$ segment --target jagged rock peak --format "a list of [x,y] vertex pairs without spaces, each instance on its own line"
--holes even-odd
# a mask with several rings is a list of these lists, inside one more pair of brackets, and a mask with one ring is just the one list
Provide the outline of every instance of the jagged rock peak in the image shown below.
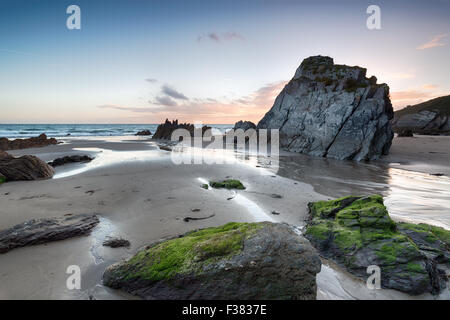
[[285,150],[338,159],[367,160],[377,159],[381,156],[388,153],[393,136],[393,132],[389,120],[393,118],[393,111],[389,96],[389,87],[385,84],[377,84],[376,77],[366,78],[366,68],[334,64],[333,58],[321,56],[315,56],[304,59],[294,76],[277,97],[272,108],[257,125],[257,129],[279,129],[280,135],[280,146]]

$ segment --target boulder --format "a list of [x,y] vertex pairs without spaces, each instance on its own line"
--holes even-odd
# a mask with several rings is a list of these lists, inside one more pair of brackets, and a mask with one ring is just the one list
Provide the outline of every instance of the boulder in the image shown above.
[[235,130],[239,129],[243,129],[241,130],[245,131],[249,129],[255,129],[256,131],[256,126],[253,122],[247,121],[241,121],[243,120],[236,122],[233,129]]
[[367,197],[346,197],[335,200],[314,202],[309,204],[310,219],[308,221],[305,235],[324,257],[332,260],[353,274],[366,280],[368,276],[367,267],[374,265],[379,266],[381,273],[381,287],[399,290],[414,295],[430,292],[434,294],[446,287],[446,280],[445,269],[449,267],[450,259],[450,231],[438,227],[421,224],[396,223],[390,218],[381,196],[376,195]]
[[139,136],[148,136],[152,134],[150,130],[143,130],[138,132],[134,135]]
[[48,162],[48,166],[49,165],[53,167],[61,166],[67,164],[72,163],[89,162],[95,159],[86,155],[72,155],[70,156],[66,156],[59,158],[56,159],[51,162]]
[[[194,125],[193,124],[185,123],[178,123],[178,120],[173,120],[171,123],[167,118],[165,122],[165,123],[161,124],[158,126],[156,131],[152,138],[153,139],[171,140],[172,134],[175,130],[180,129],[184,129],[188,131],[191,137],[194,137],[194,131],[196,130],[200,130],[200,128],[196,129]],[[203,136],[207,130],[211,129],[211,127],[207,126],[203,126],[201,129],[201,135]]]
[[208,299],[234,299],[238,300],[257,299],[316,299],[316,275],[321,269],[321,260],[309,243],[294,227],[285,224],[263,223],[229,223],[225,225],[186,233],[182,236],[159,242],[145,248],[129,260],[118,263],[108,267],[103,276],[103,281],[106,286],[123,290],[146,299],[193,299],[197,300]]
[[335,65],[331,57],[314,56],[305,59],[297,70],[292,80],[288,83],[277,97],[273,106],[270,110],[257,125],[257,129],[278,129],[280,136],[280,147],[286,150],[315,156],[353,160],[374,160],[389,152],[393,136],[390,121],[393,116],[393,111],[389,96],[389,87],[385,84],[377,84],[376,77],[366,78],[366,69],[357,66]]
[[34,137],[26,139],[20,139],[10,140],[6,138],[0,138],[0,150],[12,150],[29,148],[40,147],[57,144],[57,140],[53,138],[47,138],[46,134],[42,134],[37,137]]
[[414,135],[412,130],[408,129],[401,129],[398,133],[398,137],[413,137]]
[[91,229],[95,227],[100,221],[96,215],[83,214],[79,215],[72,215],[70,214],[63,217],[44,219],[34,219],[15,226],[7,230],[0,231],[0,253],[5,253],[15,248],[46,243],[53,241],[61,240],[90,233]]
[[103,241],[102,245],[108,247],[115,248],[124,247],[128,247],[131,245],[129,241],[125,239],[116,237],[108,237]]
[[5,152],[0,151],[0,174],[4,177],[6,181],[31,180],[46,179],[53,177],[54,169],[43,161],[35,156],[27,155],[16,158],[12,156]]

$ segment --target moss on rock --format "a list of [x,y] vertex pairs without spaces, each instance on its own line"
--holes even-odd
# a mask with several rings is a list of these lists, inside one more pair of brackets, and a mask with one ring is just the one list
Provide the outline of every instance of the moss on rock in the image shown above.
[[316,299],[317,294],[316,275],[321,270],[321,261],[316,251],[306,239],[302,237],[294,227],[286,224],[262,222],[258,223],[229,223],[222,226],[198,230],[153,244],[140,251],[129,260],[119,262],[108,267],[103,274],[103,284],[109,287],[122,290],[145,299],[184,300],[229,300]]
[[209,228],[189,233],[182,237],[166,241],[147,248],[139,252],[121,267],[121,271],[124,275],[126,279],[137,278],[154,281],[165,280],[170,279],[178,275],[195,272],[205,265],[215,261],[229,257],[239,253],[243,246],[244,239],[251,237],[260,226],[258,223],[229,223],[222,226]]
[[0,173],[0,184],[5,183],[6,182],[6,178],[2,175]]
[[398,225],[403,228],[419,233],[425,233],[426,237],[429,242],[435,242],[436,240],[440,240],[450,246],[450,231],[440,227],[424,224],[425,223],[416,224],[401,222]]
[[[381,196],[374,195],[367,197],[355,197],[351,196],[329,201],[319,201],[308,205],[311,217],[307,224],[306,236],[322,253],[326,257],[334,260],[358,275],[366,277],[365,268],[371,264],[380,266],[383,275],[382,282],[384,286],[416,294],[428,291],[437,292],[442,282],[430,257],[439,258],[439,262],[449,262],[449,245],[450,231],[438,227],[421,224],[396,223],[390,218]],[[407,281],[400,274],[407,275]]]
[[227,180],[217,181],[210,181],[210,186],[214,188],[218,188],[235,189],[244,190],[245,188],[243,184],[238,180],[234,179],[225,179]]

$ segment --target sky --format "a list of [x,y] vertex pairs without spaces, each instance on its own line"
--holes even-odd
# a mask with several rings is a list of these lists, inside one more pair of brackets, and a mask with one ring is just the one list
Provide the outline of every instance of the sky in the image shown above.
[[[373,75],[390,86],[391,98],[395,109],[450,94],[450,1],[442,0],[415,1],[411,0],[368,1],[362,0],[305,1],[283,0],[173,0],[155,1],[133,0],[85,1],[69,0],[0,0],[0,123],[159,123],[167,118],[190,122],[217,123],[233,123],[239,120],[258,121],[272,106],[275,98],[303,60],[312,55],[325,55],[334,58],[335,63],[366,67],[368,76]],[[381,12],[381,30],[369,30],[365,22],[370,15],[366,12],[368,5],[378,5]],[[79,5],[81,29],[68,29],[66,23],[70,15],[66,11],[69,5]]]

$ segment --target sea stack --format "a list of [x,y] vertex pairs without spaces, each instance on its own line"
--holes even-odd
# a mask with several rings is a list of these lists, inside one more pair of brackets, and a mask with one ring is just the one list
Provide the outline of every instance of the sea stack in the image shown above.
[[342,160],[376,160],[382,155],[388,154],[394,134],[390,122],[393,117],[393,111],[389,96],[389,87],[385,84],[377,84],[377,77],[366,78],[366,68],[334,64],[333,58],[322,56],[312,56],[303,61],[292,78],[277,97],[273,106],[270,110],[257,125],[257,129],[279,129],[280,135],[280,147],[289,151]]

